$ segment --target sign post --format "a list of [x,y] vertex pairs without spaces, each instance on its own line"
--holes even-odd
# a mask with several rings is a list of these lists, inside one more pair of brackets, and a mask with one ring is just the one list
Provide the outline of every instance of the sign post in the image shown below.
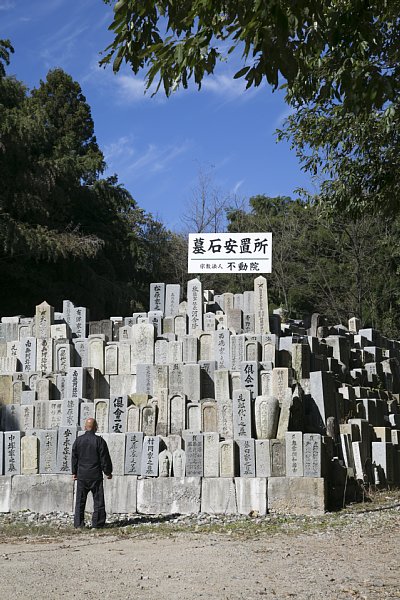
[[272,232],[263,233],[189,233],[188,258],[188,273],[271,273],[272,267]]

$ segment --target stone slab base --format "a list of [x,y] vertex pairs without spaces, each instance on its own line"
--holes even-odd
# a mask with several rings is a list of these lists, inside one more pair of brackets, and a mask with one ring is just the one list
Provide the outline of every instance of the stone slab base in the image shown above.
[[[196,477],[174,478],[142,478],[134,476],[116,476],[111,480],[104,480],[105,499],[107,513],[125,514],[137,512],[143,514],[193,514],[201,512],[212,514],[249,514],[253,512],[264,516],[267,512],[304,515],[322,515],[326,509],[326,484],[324,478],[290,477],[252,478],[202,478]],[[29,510],[45,514],[55,511],[72,513],[74,509],[74,484],[70,475],[20,475],[0,477],[0,512],[14,512],[22,510]],[[89,513],[93,510],[92,496],[89,494],[86,509]]]
[[0,476],[0,513],[6,513],[10,512],[11,506],[11,496],[12,476]]
[[236,514],[237,512],[236,489],[234,479],[230,478],[202,478],[201,505],[201,512],[212,514]]
[[137,512],[144,514],[190,514],[200,512],[201,485],[199,477],[171,478],[161,478],[151,478],[145,479],[139,478],[137,482]]
[[324,513],[326,509],[326,487],[324,478],[296,477],[272,477],[268,479],[268,508],[271,513],[280,513],[300,515],[319,515]]
[[[111,480],[104,479],[103,483],[105,500],[106,514],[114,513],[119,514],[136,513],[137,507],[137,477],[130,475],[123,476],[114,474]],[[86,505],[86,512],[93,512],[93,496],[89,492]],[[75,495],[76,485],[74,488],[74,506],[75,504]]]
[[236,497],[237,505],[237,511],[239,514],[248,515],[256,512],[260,515],[265,515],[267,511],[267,478],[235,478]]
[[12,477],[11,492],[11,504],[10,508],[11,512],[27,510],[45,514],[54,511],[71,513],[73,510],[73,491],[74,487],[71,475],[43,475],[17,475]]

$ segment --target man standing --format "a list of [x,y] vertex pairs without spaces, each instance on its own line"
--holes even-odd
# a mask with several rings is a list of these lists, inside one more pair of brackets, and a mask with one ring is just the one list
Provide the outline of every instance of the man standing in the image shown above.
[[92,527],[96,528],[100,528],[104,527],[106,517],[103,484],[103,472],[107,478],[111,480],[113,467],[107,444],[103,438],[95,435],[97,430],[97,421],[91,417],[85,420],[85,434],[77,438],[73,444],[72,453],[72,478],[77,481],[74,523],[75,528],[84,527],[84,513],[88,493],[91,491],[93,495],[93,499],[94,511],[92,517]]

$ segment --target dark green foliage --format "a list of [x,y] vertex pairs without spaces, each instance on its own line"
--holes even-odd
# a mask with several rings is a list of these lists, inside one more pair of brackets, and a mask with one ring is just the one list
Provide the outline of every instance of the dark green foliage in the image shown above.
[[[116,177],[101,178],[105,165],[103,155],[96,142],[91,112],[78,83],[60,69],[54,69],[29,96],[23,84],[4,74],[0,78],[0,170],[2,177],[0,196],[0,276],[3,282],[0,297],[1,314],[20,313],[32,314],[33,305],[45,299],[59,308],[63,298],[68,298],[78,304],[88,306],[94,318],[120,312],[127,314],[145,302],[153,265],[162,265],[162,244],[167,242],[169,235],[163,226],[139,208],[130,194],[119,184]],[[0,59],[7,64],[10,47],[3,44]]]
[[[229,230],[233,232],[273,231],[273,273],[268,277],[270,301],[275,306],[282,306],[294,318],[301,318],[304,314],[316,311],[324,314],[333,322],[346,324],[348,317],[358,316],[364,324],[373,326],[392,336],[400,336],[400,301],[398,283],[398,223],[392,219],[376,219],[370,216],[354,219],[337,217],[327,218],[316,204],[294,201],[287,197],[270,198],[265,196],[257,196],[249,199],[250,211],[239,210],[228,212]],[[252,277],[244,281],[244,289],[252,289]],[[215,280],[216,289],[221,289]],[[235,291],[236,286],[231,286],[231,291]]]

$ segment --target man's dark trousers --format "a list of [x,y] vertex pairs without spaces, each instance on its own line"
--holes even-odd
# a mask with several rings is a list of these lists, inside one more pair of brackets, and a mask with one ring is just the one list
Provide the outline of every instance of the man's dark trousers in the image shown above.
[[93,504],[92,527],[103,527],[105,523],[106,518],[104,494],[103,483],[103,479],[91,480],[77,479],[76,495],[76,499],[74,521],[74,527],[84,527],[84,515],[87,497],[89,492],[92,492],[93,496]]

